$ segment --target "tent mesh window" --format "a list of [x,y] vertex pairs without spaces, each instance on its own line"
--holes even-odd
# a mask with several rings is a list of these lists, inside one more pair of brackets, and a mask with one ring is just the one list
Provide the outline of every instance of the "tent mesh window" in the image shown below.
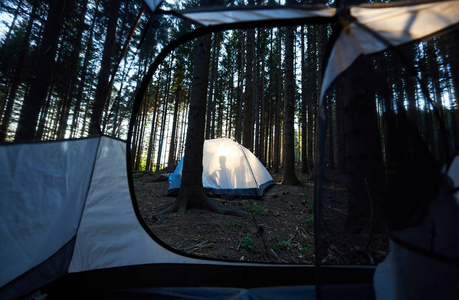
[[[375,54],[359,57],[350,68],[337,78],[326,94],[327,118],[327,128],[322,208],[321,213],[321,228],[317,253],[323,264],[350,264],[365,261],[369,264],[378,263],[387,254],[389,232],[399,231],[416,225],[426,216],[429,203],[435,199],[439,192],[442,167],[450,162],[452,154],[457,150],[459,134],[457,91],[458,62],[456,53],[458,44],[455,30],[449,30],[441,35],[427,41],[418,41]],[[337,200],[327,194],[334,189],[343,190],[342,197],[347,197],[347,205],[337,209],[334,204]]]

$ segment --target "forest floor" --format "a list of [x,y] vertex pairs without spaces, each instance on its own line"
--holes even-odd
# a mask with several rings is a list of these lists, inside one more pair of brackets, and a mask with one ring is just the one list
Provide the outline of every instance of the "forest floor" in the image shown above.
[[[300,185],[281,185],[282,173],[271,173],[276,184],[265,191],[262,199],[244,199],[226,200],[222,198],[212,198],[223,205],[251,212],[251,216],[241,217],[222,215],[202,210],[192,209],[182,216],[176,213],[159,214],[159,212],[168,207],[175,201],[175,197],[165,196],[169,185],[166,179],[167,169],[156,173],[146,172],[134,173],[134,184],[140,212],[145,222],[156,236],[166,244],[180,251],[200,257],[245,261],[313,264],[315,259],[314,224],[314,182],[308,174],[302,174],[298,169],[297,174],[301,183]],[[320,260],[325,264],[373,264],[379,262],[386,256],[388,249],[387,236],[383,234],[374,234],[372,228],[353,233],[345,229],[347,198],[345,178],[336,171],[327,171],[325,181],[322,213],[323,217],[322,224]]]

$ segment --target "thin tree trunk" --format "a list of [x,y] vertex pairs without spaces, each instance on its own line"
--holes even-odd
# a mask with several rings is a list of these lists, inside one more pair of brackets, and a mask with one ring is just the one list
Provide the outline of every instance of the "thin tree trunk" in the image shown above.
[[258,93],[260,96],[260,121],[259,125],[260,129],[257,137],[258,143],[258,152],[257,150],[258,157],[263,164],[266,165],[265,152],[265,146],[267,139],[265,117],[266,119],[265,110],[265,89],[264,91],[265,85],[265,47],[262,46],[262,39],[266,39],[265,38],[262,33],[266,34],[265,33],[264,29],[259,29],[259,37],[258,42],[259,56],[258,54],[259,59],[257,61],[261,60],[261,72],[257,72],[261,74],[261,81],[258,88]]
[[[301,77],[302,81],[301,88],[301,126],[302,130],[301,147],[301,160],[302,164],[301,173],[309,173],[307,146],[307,141],[308,137],[307,134],[308,130],[307,110],[308,97],[307,84],[307,68],[305,56],[306,56],[306,48],[305,41],[304,24],[301,28]],[[310,42],[308,39],[308,43]]]
[[280,130],[280,119],[281,109],[280,111],[281,103],[281,93],[282,71],[280,58],[281,56],[281,34],[282,33],[278,32],[278,58],[279,58],[277,70],[276,101],[275,125],[275,134],[274,141],[275,139],[274,148],[274,172],[279,174],[280,158],[280,141],[281,137]]
[[157,90],[155,98],[153,101],[155,103],[153,104],[152,117],[150,133],[149,144],[147,154],[146,166],[146,170],[152,170],[153,153],[154,149],[155,140],[156,128],[156,123],[157,109],[158,97],[159,93]]
[[143,147],[144,132],[147,115],[147,104],[146,106],[144,101],[144,108],[141,116],[139,132],[138,137],[137,147],[135,164],[134,167],[135,170],[140,170],[140,168],[142,157],[143,151]]
[[113,1],[107,2],[109,14],[106,37],[105,37],[103,54],[97,84],[93,108],[91,116],[89,134],[94,135],[99,134],[101,129],[100,125],[105,105],[107,100],[106,97],[109,86],[109,77],[111,72],[111,68],[114,50],[114,46],[116,43],[116,31],[120,8],[121,0],[111,0]]
[[34,140],[40,109],[46,98],[47,93],[55,64],[55,56],[59,39],[59,35],[63,22],[62,18],[67,0],[52,0],[49,6],[48,16],[43,35],[43,39],[37,54],[37,63],[33,72],[34,75],[32,80],[31,89],[28,95],[25,99],[21,110],[16,133],[15,140]]
[[169,153],[168,161],[168,165],[174,165],[175,163],[175,154],[177,141],[176,140],[176,134],[177,120],[179,104],[181,92],[181,86],[179,83],[179,86],[176,91],[176,94],[174,106],[173,119],[172,131],[171,135]]
[[163,110],[161,122],[158,150],[158,152],[155,170],[159,170],[161,167],[161,157],[163,148],[165,132],[167,114],[170,89],[171,73],[172,58],[171,57],[170,64],[166,69],[165,72],[167,73],[166,78],[166,84],[164,92]]
[[242,129],[241,131],[242,118],[242,114],[243,92],[243,84],[244,74],[243,70],[244,62],[244,54],[245,52],[244,47],[245,43],[244,42],[243,34],[244,33],[240,32],[240,42],[241,44],[239,66],[238,73],[237,92],[236,103],[235,126],[235,139],[239,142],[241,142],[241,137]]
[[243,136],[242,143],[248,150],[253,150],[253,113],[254,91],[254,69],[253,62],[255,55],[254,51],[255,41],[255,30],[250,28],[247,32],[247,36],[246,73],[246,87],[244,101],[244,107]]
[[317,85],[317,53],[318,49],[316,40],[318,35],[317,32],[317,26],[310,26],[308,29],[307,39],[308,41],[308,73],[310,76],[308,79],[309,84],[308,99],[308,142],[307,150],[308,166],[311,168],[314,164],[313,157],[314,159],[315,129],[315,112],[316,108],[315,101]]
[[283,150],[284,159],[283,162],[283,176],[282,183],[290,185],[300,183],[296,175],[295,170],[294,140],[295,136],[294,124],[295,102],[294,58],[294,27],[286,27],[285,50],[285,89],[284,112],[284,127]]
[[[81,71],[81,77],[79,81],[74,110],[70,132],[70,136],[71,138],[75,137],[76,132],[78,125],[79,115],[80,117],[81,104],[83,96],[84,87],[86,82],[87,71],[92,54],[92,45],[93,41],[94,29],[97,14],[94,14],[91,26],[85,54],[83,64]],[[96,10],[97,10],[99,2],[96,2]],[[86,115],[83,115],[84,119],[86,118]]]
[[208,93],[207,107],[206,128],[206,134],[205,132],[206,139],[211,139],[214,135],[214,128],[212,125],[212,119],[215,113],[215,89],[217,76],[218,62],[218,51],[219,45],[214,45],[212,48],[212,53],[211,57],[212,59],[210,77],[210,85]]
[[80,14],[80,18],[79,23],[77,27],[78,29],[73,49],[72,55],[72,59],[70,69],[70,73],[67,92],[64,97],[62,106],[62,110],[59,117],[59,125],[57,137],[61,139],[65,137],[69,115],[71,101],[73,97],[78,75],[78,63],[79,57],[81,50],[81,44],[84,27],[84,22],[86,14],[88,0],[84,0],[81,4],[82,10]]
[[[28,23],[26,29],[21,47],[19,51],[18,62],[10,85],[8,97],[6,101],[6,107],[3,116],[0,128],[0,141],[5,141],[12,113],[18,87],[24,63],[31,32],[36,13],[37,5],[36,1],[34,1],[32,9]],[[22,1],[18,5],[18,10],[22,2]],[[17,13],[14,18],[15,21]],[[4,39],[7,40],[8,36]],[[11,26],[12,27],[14,23],[14,20],[13,23]]]

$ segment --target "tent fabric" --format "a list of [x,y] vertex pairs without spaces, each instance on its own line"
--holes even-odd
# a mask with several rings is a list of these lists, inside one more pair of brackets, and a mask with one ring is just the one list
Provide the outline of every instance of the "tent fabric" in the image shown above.
[[65,245],[49,258],[12,281],[5,286],[0,288],[0,299],[15,299],[38,289],[47,284],[52,284],[56,279],[66,275],[74,247],[75,239],[73,239]]
[[288,19],[297,19],[319,17],[333,17],[336,12],[335,8],[320,7],[315,9],[297,8],[282,8],[264,7],[264,8],[237,10],[233,10],[229,9],[220,11],[192,12],[183,12],[182,15],[186,18],[191,20],[204,26],[211,26],[244,22],[249,22]]
[[169,262],[180,263],[190,263],[200,261],[178,255],[163,248],[150,237],[140,224],[135,214],[130,196],[126,166],[126,142],[103,137],[97,156],[94,169],[94,173],[85,206],[76,238],[76,244],[72,260],[69,267],[69,272],[78,272],[96,269],[150,263],[165,263]]
[[[265,189],[275,183],[272,177],[263,165],[251,151],[231,139],[223,138],[208,140],[204,141],[203,166],[203,172],[202,177],[203,185],[207,193],[211,195],[253,196],[262,196]],[[177,194],[180,187],[183,164],[183,157],[172,174],[169,174],[169,185],[168,195],[173,195]]]
[[[244,300],[284,299],[295,300],[313,300],[318,298],[315,286],[277,286],[271,287],[246,289],[236,288],[208,287],[173,287],[151,288],[125,289],[116,289],[98,292],[92,292],[86,296],[102,297],[112,299],[205,299],[221,299]],[[329,285],[322,287],[321,291],[322,299],[326,299],[353,300],[357,299],[362,300],[374,300],[374,292],[371,284],[361,284],[357,285]]]
[[459,170],[458,166],[459,156],[456,156],[444,179],[437,198],[419,211],[418,218],[423,217],[420,221],[415,223],[409,228],[392,233],[395,242],[391,242],[391,250],[384,262],[377,267],[374,278],[375,291],[378,299],[382,300],[395,299],[452,299],[459,294],[459,251],[459,206],[451,191],[456,193],[457,181],[455,181],[459,176]]
[[0,227],[0,239],[2,243],[0,250],[0,263],[2,267],[0,274],[0,286],[2,286],[50,257],[74,237],[78,228],[92,171],[92,159],[97,151],[98,139],[92,138],[86,140],[21,144],[13,144],[0,147],[0,214],[0,219],[3,223]]
[[163,0],[144,0],[145,3],[152,12],[155,12],[160,5],[162,4]]
[[[126,166],[126,142],[105,136],[100,137],[63,141],[9,144],[0,147],[0,219],[2,223],[0,234],[2,245],[0,249],[0,298],[3,292],[1,289],[20,276],[39,266],[39,273],[43,278],[42,285],[64,274],[100,269],[146,264],[201,264],[207,261],[182,255],[165,248],[153,239],[140,223],[134,209],[130,192]],[[74,243],[71,251],[63,251],[58,261],[70,261],[69,265],[56,262],[52,257],[66,246]],[[217,265],[238,265],[234,263],[212,261]]]
[[459,159],[459,155],[458,154],[453,160],[448,170],[448,175],[452,182],[453,186],[454,189],[455,187],[455,192],[453,195],[455,199],[457,205],[459,206]]
[[[104,136],[78,140],[3,145],[0,149],[0,217],[1,222],[0,233],[2,244],[0,251],[0,262],[2,266],[0,274],[0,288],[50,258],[64,246],[76,237],[74,250],[66,253],[73,253],[69,269],[61,272],[77,272],[100,268],[146,263],[167,262],[195,263],[201,261],[179,255],[165,249],[155,242],[143,229],[135,215],[129,190],[126,168],[126,142]],[[53,274],[60,273],[54,270]]]
[[[459,23],[459,1],[446,1],[444,2],[432,3],[401,7],[378,8],[356,7],[351,7],[351,14],[356,20],[350,23],[349,27],[349,31],[343,31],[334,45],[326,68],[321,91],[321,101],[329,86],[336,77],[347,69],[360,55],[375,53],[383,50],[391,46],[397,46],[429,35],[453,25]],[[387,44],[374,35],[375,33],[389,43]]]

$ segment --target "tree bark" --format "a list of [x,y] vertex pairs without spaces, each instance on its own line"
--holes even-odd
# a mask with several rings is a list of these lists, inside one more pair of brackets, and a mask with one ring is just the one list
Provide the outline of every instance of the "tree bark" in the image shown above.
[[149,141],[148,148],[146,164],[146,170],[152,170],[152,162],[154,159],[153,152],[155,148],[154,149],[154,145],[156,138],[156,117],[158,114],[157,110],[159,100],[158,91],[159,88],[156,89],[155,97],[153,100],[152,119],[151,124]]
[[294,27],[286,27],[285,50],[285,89],[284,112],[284,127],[283,150],[284,157],[283,164],[283,175],[282,184],[293,185],[300,184],[295,172],[294,141],[295,132],[294,127],[295,99],[294,58]]
[[302,80],[301,89],[301,126],[302,130],[301,147],[301,172],[306,174],[309,173],[307,146],[307,132],[308,128],[307,123],[307,104],[308,100],[307,83],[307,69],[305,55],[306,57],[306,50],[304,28],[306,26],[302,26],[301,29],[301,76]]
[[107,2],[109,13],[109,18],[107,28],[107,32],[104,43],[104,47],[100,71],[99,72],[98,80],[91,118],[89,132],[90,135],[94,135],[99,134],[101,129],[100,126],[102,116],[107,99],[106,98],[107,92],[110,87],[108,86],[111,69],[114,47],[116,40],[116,31],[120,8],[121,0],[115,0]]
[[243,68],[245,60],[244,59],[245,48],[244,35],[242,32],[239,32],[239,37],[240,37],[239,41],[241,45],[240,50],[238,74],[237,90],[236,101],[235,124],[235,139],[239,142],[241,141],[242,131],[241,127],[242,121],[242,114],[243,92],[244,88],[243,87],[244,73]]
[[250,28],[247,32],[247,43],[246,76],[246,87],[244,101],[244,116],[243,137],[242,142],[243,146],[252,151],[253,151],[253,113],[254,91],[254,84],[253,80],[254,76],[254,67],[253,62],[255,55],[254,56],[255,36],[255,30]]
[[204,192],[202,180],[203,167],[202,163],[205,127],[205,116],[209,67],[211,39],[211,35],[206,35],[197,39],[197,43],[195,51],[195,64],[193,73],[188,121],[188,126],[186,140],[186,149],[183,164],[183,168],[180,191],[178,196],[172,206],[161,213],[176,212],[183,215],[187,210],[192,208],[203,209],[223,214],[242,215],[250,215],[246,212],[231,210],[220,206],[207,198]]
[[276,79],[277,83],[275,87],[276,101],[275,125],[274,148],[274,159],[273,157],[274,171],[275,173],[279,173],[280,159],[280,142],[281,138],[280,129],[281,100],[282,73],[282,70],[280,58],[282,53],[281,46],[281,32],[278,32],[278,42],[277,49],[278,53],[277,58],[278,58],[277,65],[277,73]]
[[[89,32],[89,36],[84,57],[83,64],[81,71],[81,77],[78,84],[78,88],[76,97],[73,117],[70,132],[70,136],[71,138],[75,137],[77,130],[83,96],[84,87],[86,82],[87,71],[92,54],[93,50],[92,49],[94,30],[95,25],[97,17],[97,14],[94,14]],[[96,11],[98,8],[98,1],[96,4]]]
[[55,57],[59,38],[59,34],[62,27],[62,18],[65,8],[66,0],[54,0],[50,2],[47,21],[44,29],[43,38],[37,54],[37,63],[34,69],[32,82],[30,91],[25,99],[21,110],[15,137],[15,141],[26,140],[33,140],[35,135],[38,118],[41,106],[45,100],[55,64]]
[[70,110],[70,105],[74,94],[74,90],[76,86],[78,75],[78,65],[79,57],[81,50],[81,46],[82,38],[84,27],[84,22],[86,14],[87,8],[87,4],[88,0],[86,0],[81,3],[81,8],[75,41],[73,46],[72,57],[68,81],[67,84],[66,93],[62,102],[62,106],[61,111],[59,117],[59,121],[57,134],[57,138],[62,139],[65,137]]
[[180,81],[175,88],[176,89],[176,93],[174,105],[173,120],[172,130],[170,144],[169,150],[168,165],[174,165],[175,163],[175,154],[177,141],[176,140],[176,129],[177,125],[178,111],[181,94],[181,83],[182,85],[181,79],[177,79],[180,80]]
[[[10,89],[6,103],[6,107],[3,114],[2,123],[0,127],[0,141],[5,141],[6,138],[15,100],[16,94],[18,88],[24,62],[27,51],[27,47],[29,43],[29,39],[36,13],[37,5],[36,0],[33,5],[29,20],[26,29],[21,47],[19,51],[18,62],[13,77],[11,81]],[[18,10],[22,3],[22,2],[18,4]],[[9,39],[8,38],[8,34],[5,40]],[[14,18],[16,19],[17,13]],[[11,26],[13,26],[14,22],[13,23]]]

